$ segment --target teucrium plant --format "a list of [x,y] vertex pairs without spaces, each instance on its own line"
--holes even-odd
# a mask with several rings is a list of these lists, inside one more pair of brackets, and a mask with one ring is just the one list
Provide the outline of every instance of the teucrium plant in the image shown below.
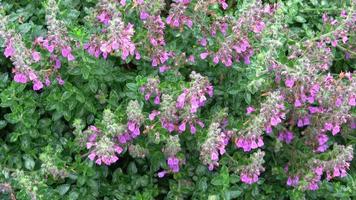
[[[330,1],[319,2],[310,0],[265,1],[189,0],[122,0],[66,1],[49,0],[42,2],[24,0],[13,2],[8,1],[0,5],[0,44],[4,53],[0,60],[0,161],[0,192],[13,199],[159,199],[165,196],[169,199],[246,199],[313,199],[323,198],[348,199],[355,195],[354,186],[355,169],[353,163],[356,121],[355,45],[356,1],[347,1],[343,5]],[[307,190],[318,190],[311,194]]]

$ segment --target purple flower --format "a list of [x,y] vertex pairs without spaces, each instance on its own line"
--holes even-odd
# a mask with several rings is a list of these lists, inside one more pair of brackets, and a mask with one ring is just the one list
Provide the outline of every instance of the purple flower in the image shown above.
[[6,58],[13,56],[15,53],[15,49],[13,47],[11,42],[9,42],[6,47],[4,53],[4,54]]
[[294,187],[298,185],[299,183],[299,176],[291,176],[293,177],[289,176],[287,180],[287,185],[290,186],[294,186]]
[[318,107],[313,106],[309,106],[309,111],[312,115],[313,114],[320,112],[320,108]]
[[332,123],[325,122],[324,125],[324,129],[330,131],[334,128],[333,127]]
[[254,25],[253,26],[253,32],[258,33],[262,32],[262,31],[265,27],[265,23],[262,21],[256,21]]
[[43,87],[43,85],[41,81],[37,80],[35,80],[33,86],[33,90],[37,91],[38,90],[42,89]]
[[167,173],[166,171],[160,171],[162,172],[158,172],[158,176],[159,178],[163,178]]
[[247,106],[246,113],[248,115],[255,111],[254,107],[250,106],[248,108]]
[[140,13],[140,19],[142,20],[146,20],[149,16],[149,14],[147,12],[143,11]]
[[336,126],[335,124],[332,130],[332,135],[335,135],[339,133],[340,131],[340,126],[336,124]]
[[161,113],[159,111],[155,110],[153,111],[149,114],[149,118],[152,122],[155,118],[155,117],[159,115]]
[[308,189],[314,191],[318,189],[319,189],[319,187],[317,183],[313,182],[309,183],[307,190]]
[[174,156],[172,156],[167,159],[167,163],[169,167],[172,171],[174,173],[175,173],[179,172],[179,159]]
[[59,85],[64,85],[65,82],[64,81],[60,76],[57,76],[56,78]]
[[205,60],[209,54],[208,52],[204,52],[200,54],[200,58],[203,60]]
[[292,78],[288,78],[290,79],[286,79],[285,82],[286,87],[291,88],[294,86],[294,79]]
[[27,76],[21,73],[16,73],[14,77],[15,82],[22,83],[27,83],[28,81]]
[[180,132],[184,132],[186,128],[186,122],[182,122],[179,126],[179,130]]
[[32,53],[32,57],[35,62],[36,62],[40,61],[41,57],[41,54],[39,52],[35,51],[33,52]]
[[350,106],[356,106],[356,95],[351,95],[349,98],[348,103]]
[[317,137],[319,145],[325,144],[328,140],[328,136],[324,134],[319,134]]
[[179,94],[177,101],[176,106],[178,109],[182,109],[184,106],[186,94],[184,91],[180,96]]
[[154,102],[156,105],[160,104],[160,97],[158,96],[156,96],[154,100]]

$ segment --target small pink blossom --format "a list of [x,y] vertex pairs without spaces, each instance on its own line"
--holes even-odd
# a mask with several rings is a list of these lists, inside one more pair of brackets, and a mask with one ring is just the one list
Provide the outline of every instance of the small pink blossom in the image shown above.
[[14,77],[14,81],[20,83],[27,83],[28,81],[28,80],[27,76],[21,73],[16,73]]
[[35,51],[33,52],[32,53],[32,57],[35,62],[37,62],[41,60],[41,54],[39,52]]
[[255,111],[254,107],[250,106],[248,108],[247,106],[246,113],[248,115]]

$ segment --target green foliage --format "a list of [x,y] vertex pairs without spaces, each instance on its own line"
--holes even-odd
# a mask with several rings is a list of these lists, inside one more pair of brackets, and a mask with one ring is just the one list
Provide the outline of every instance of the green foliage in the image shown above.
[[[132,158],[127,150],[113,166],[98,166],[87,158],[88,154],[85,148],[79,145],[77,139],[84,129],[102,119],[103,110],[107,108],[113,110],[118,118],[124,118],[129,100],[137,100],[143,105],[145,100],[139,88],[147,81],[147,77],[158,76],[157,70],[153,70],[149,63],[143,63],[133,60],[124,62],[111,55],[107,60],[94,58],[82,49],[74,49],[74,53],[77,59],[61,68],[60,73],[65,82],[63,86],[54,84],[38,92],[31,90],[31,86],[12,81],[11,69],[13,64],[1,54],[0,62],[0,193],[5,183],[10,185],[12,189],[0,194],[0,199],[9,199],[13,193],[17,199],[64,199],[68,200],[115,199],[207,199],[211,200],[226,199],[349,199],[356,199],[356,166],[354,160],[347,178],[341,180],[329,182],[324,181],[317,192],[304,192],[286,186],[282,168],[275,167],[279,161],[274,156],[279,153],[274,151],[275,141],[267,141],[266,171],[257,183],[252,185],[242,184],[236,170],[239,164],[246,163],[242,152],[230,147],[222,158],[218,170],[210,171],[198,161],[201,142],[206,136],[208,130],[202,129],[193,136],[189,134],[181,135],[182,155],[185,159],[186,164],[178,174],[170,174],[162,178],[157,178],[157,171],[167,166],[160,142],[169,137],[169,133],[161,127],[149,128],[145,138],[136,138],[135,143],[149,150],[149,158]],[[203,62],[197,59],[197,64],[166,72],[161,78],[160,90],[177,97],[184,87],[188,85],[189,74],[193,70],[205,75],[214,86],[214,97],[202,110],[200,114],[205,124],[209,124],[217,110],[225,107],[229,108],[230,127],[240,129],[245,119],[246,106],[258,104],[274,86],[265,66],[269,57],[276,55],[288,65],[285,52],[288,45],[324,34],[328,31],[322,28],[321,15],[325,12],[339,13],[341,9],[349,5],[348,1],[287,0],[279,2],[281,9],[275,22],[262,37],[267,39],[254,42],[258,50],[251,60],[251,65],[236,63],[231,68],[215,65],[211,62]],[[32,0],[10,1],[4,0],[2,4],[1,12],[8,15],[11,26],[22,35],[29,44],[35,37],[46,34],[45,19],[45,1]],[[84,18],[95,5],[96,0],[60,0],[60,17],[69,28],[69,35],[80,44],[84,44],[90,35]],[[165,40],[171,41],[166,47],[180,54],[187,46],[191,47],[189,54],[199,51],[193,38],[194,30],[190,32],[171,31]],[[335,73],[356,68],[354,56],[349,60],[344,59],[344,49],[339,48],[334,51],[335,57],[331,72]],[[238,9],[244,1],[228,0],[229,5],[235,5],[225,11],[217,8],[221,15],[238,15]],[[270,33],[277,30],[282,23],[290,27],[288,35],[281,33],[277,36]],[[278,48],[273,49],[266,46],[273,37],[278,37]],[[356,137],[352,132],[343,144],[356,144]],[[145,103],[143,110],[146,117],[154,107]],[[135,34],[135,40],[140,41],[144,38],[144,32]],[[265,2],[276,2],[272,0]]]

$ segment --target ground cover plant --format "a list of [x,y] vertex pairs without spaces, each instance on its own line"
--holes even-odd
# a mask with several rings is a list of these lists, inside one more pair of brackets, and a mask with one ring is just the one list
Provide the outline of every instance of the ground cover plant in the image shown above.
[[0,199],[71,199],[297,199],[356,199],[356,167],[354,157],[356,138],[356,79],[354,70],[356,66],[356,1],[307,0],[115,0],[2,0],[0,7]]

